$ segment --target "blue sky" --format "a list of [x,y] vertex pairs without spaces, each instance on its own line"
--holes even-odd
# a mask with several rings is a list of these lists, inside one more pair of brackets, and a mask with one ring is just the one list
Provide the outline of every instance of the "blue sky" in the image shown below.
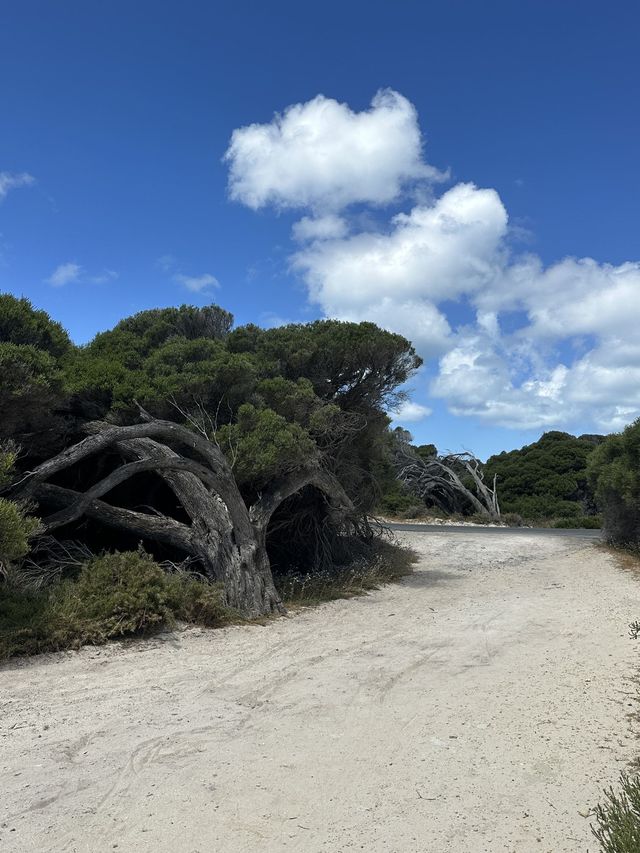
[[[640,281],[637,225],[640,217],[638,7],[628,2],[380,2],[376,0],[312,4],[285,2],[21,2],[5,8],[0,42],[0,289],[26,296],[64,324],[78,343],[144,307],[216,301],[233,312],[238,322],[306,321],[324,315],[376,320],[409,335],[420,318],[419,348],[428,362],[412,383],[414,405],[402,420],[418,439],[452,449],[464,446],[482,455],[524,444],[552,427],[578,432],[616,430],[640,414],[640,340]],[[435,272],[424,247],[437,254],[449,236],[449,222],[461,241],[447,248]],[[314,136],[301,153],[290,140],[312,124]],[[305,217],[315,236],[295,241],[291,229]],[[363,133],[375,149],[365,168],[358,153]],[[343,299],[354,271],[364,293]],[[270,148],[245,130],[252,124],[271,139]],[[317,163],[327,163],[325,193],[318,178]],[[230,169],[236,176],[236,201],[230,198]],[[332,231],[318,238],[316,223],[330,224]],[[236,130],[236,152],[222,162]],[[254,144],[260,148],[261,172],[256,173]]]

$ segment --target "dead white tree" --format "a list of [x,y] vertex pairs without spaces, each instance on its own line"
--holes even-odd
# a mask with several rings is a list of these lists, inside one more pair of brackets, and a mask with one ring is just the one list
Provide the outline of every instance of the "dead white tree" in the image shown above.
[[394,461],[397,477],[412,493],[424,500],[432,502],[448,513],[462,510],[465,504],[470,504],[476,512],[493,520],[500,520],[500,511],[497,490],[496,475],[491,486],[485,484],[482,464],[471,452],[466,452],[423,458],[407,441],[398,441],[394,453]]

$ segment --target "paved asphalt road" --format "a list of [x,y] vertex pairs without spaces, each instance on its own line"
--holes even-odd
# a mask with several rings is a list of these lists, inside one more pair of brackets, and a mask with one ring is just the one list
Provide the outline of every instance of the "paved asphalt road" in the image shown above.
[[498,527],[477,525],[437,525],[402,523],[386,523],[391,530],[421,533],[461,534],[470,532],[491,535],[491,534],[512,536],[527,535],[562,536],[596,541],[601,538],[601,530],[540,528],[518,527]]

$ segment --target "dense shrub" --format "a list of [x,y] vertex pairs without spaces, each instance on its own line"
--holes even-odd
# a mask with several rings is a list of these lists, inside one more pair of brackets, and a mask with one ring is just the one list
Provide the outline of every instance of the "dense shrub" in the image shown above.
[[[28,553],[30,540],[38,530],[40,525],[39,520],[29,514],[26,507],[18,503],[0,497],[0,579],[7,576],[13,565],[19,561]],[[0,445],[0,487],[9,482],[11,477],[17,454],[15,447],[9,442]]]
[[404,510],[398,513],[399,518],[408,520],[419,519],[423,519],[428,517],[432,514],[430,509],[424,504],[418,504],[414,503]]
[[490,482],[497,474],[498,492],[503,513],[517,513],[527,519],[537,520],[588,515],[595,510],[592,491],[588,483],[587,462],[599,443],[605,439],[600,436],[582,436],[578,438],[566,433],[554,431],[546,433],[536,442],[520,449],[498,454],[489,458],[485,467],[485,479]]
[[590,461],[588,473],[602,517],[605,535],[608,541],[616,545],[640,546],[640,418],[625,429],[622,433],[610,436],[594,453]]
[[382,515],[386,515],[397,516],[415,506],[415,496],[405,493],[398,488],[395,488],[384,494],[379,503],[378,510]]
[[556,519],[553,524],[553,527],[557,529],[600,529],[601,525],[601,520],[600,516],[576,516],[576,517]]
[[47,353],[55,359],[65,355],[72,349],[72,345],[66,332],[60,324],[54,321],[43,311],[34,309],[29,301],[24,298],[18,298],[10,294],[0,294],[0,342],[32,347]]
[[0,497],[0,575],[7,573],[12,564],[23,558],[28,552],[30,539],[37,531],[40,524],[39,520],[28,514],[24,507],[14,502]]
[[70,356],[74,349],[64,329],[44,312],[35,310],[26,299],[18,299],[8,294],[0,294],[0,411],[2,415],[0,423],[0,440],[12,439],[22,446],[22,460],[42,459],[57,449],[68,426],[68,416],[63,412],[67,399],[63,365]]
[[44,590],[25,590],[11,583],[5,585],[0,601],[0,657],[78,647],[82,645],[102,643],[111,638],[134,634],[146,633],[174,625],[177,620],[214,626],[222,624],[231,616],[222,603],[222,589],[180,572],[169,574],[142,551],[109,554],[94,558],[82,567],[77,578],[64,580]]

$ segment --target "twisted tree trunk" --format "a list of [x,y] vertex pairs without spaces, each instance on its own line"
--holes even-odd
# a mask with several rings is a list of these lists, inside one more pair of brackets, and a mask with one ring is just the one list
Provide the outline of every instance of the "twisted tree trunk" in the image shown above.
[[[486,485],[481,463],[472,454],[465,452],[438,457],[434,456],[426,459],[421,458],[410,445],[404,441],[398,443],[395,450],[394,461],[398,479],[406,485],[408,489],[421,498],[432,501],[445,511],[454,512],[461,501],[470,503],[476,512],[496,521],[500,519],[500,510],[497,491],[497,477],[494,477],[492,487]],[[462,479],[465,473],[473,482],[473,490],[465,485]]]
[[[12,489],[16,497],[32,497],[59,509],[42,521],[45,531],[52,531],[85,515],[108,525],[122,529],[148,539],[170,544],[199,559],[207,576],[222,583],[227,605],[249,618],[284,612],[284,607],[275,587],[266,548],[266,533],[270,518],[282,501],[306,485],[313,484],[325,493],[332,512],[340,515],[355,514],[353,505],[334,476],[320,468],[319,460],[312,460],[304,470],[294,471],[265,491],[250,509],[246,506],[227,460],[215,443],[173,422],[149,419],[146,423],[121,427],[101,423],[89,425],[90,436],[27,474]],[[190,520],[189,525],[166,516],[143,513],[106,503],[102,498],[115,487],[134,475],[146,471],[158,473],[174,493]],[[87,457],[115,446],[131,462],[126,462],[84,492],[77,492],[47,482],[51,477]]]

